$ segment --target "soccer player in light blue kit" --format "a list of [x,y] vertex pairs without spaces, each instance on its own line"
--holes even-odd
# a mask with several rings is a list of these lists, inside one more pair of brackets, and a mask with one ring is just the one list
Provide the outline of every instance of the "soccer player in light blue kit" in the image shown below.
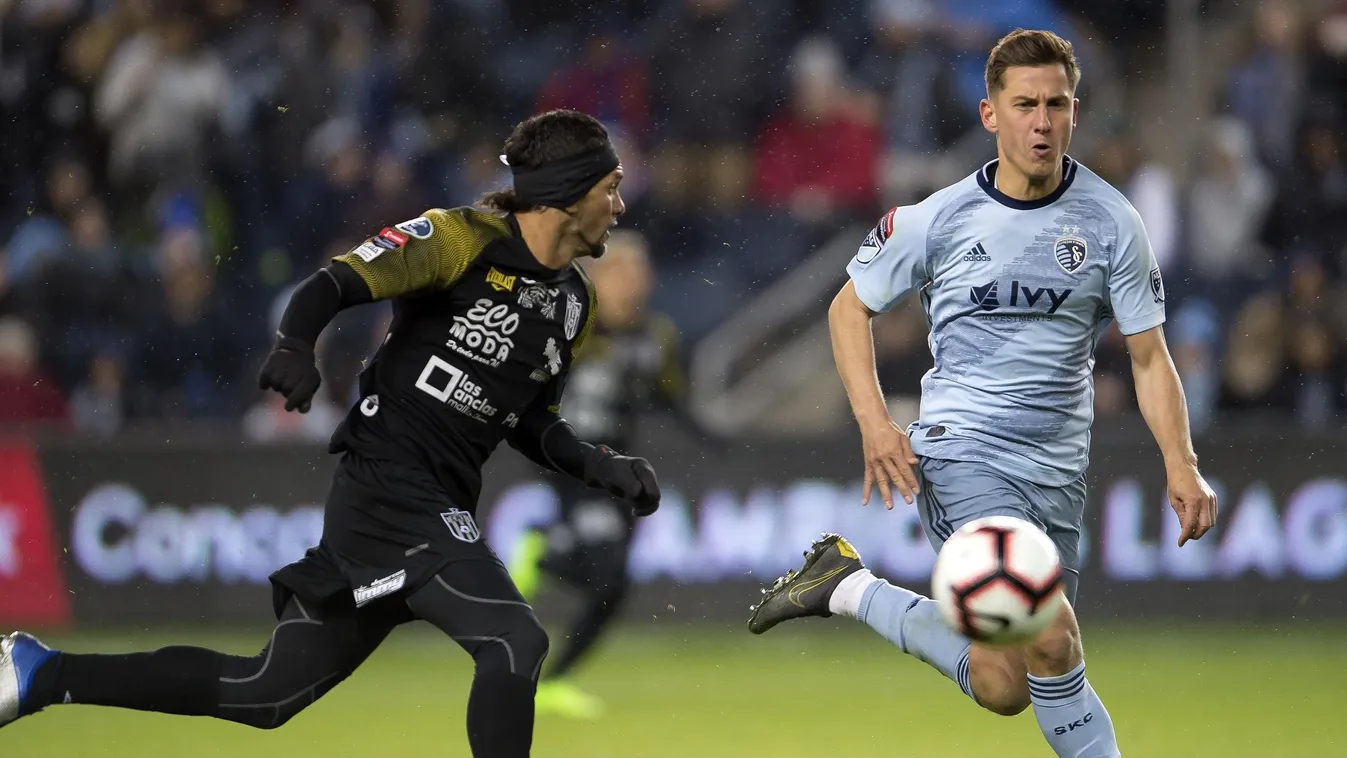
[[[935,602],[871,575],[852,546],[837,534],[814,543],[802,568],[779,579],[754,609],[749,630],[759,634],[789,618],[838,614],[858,619],[953,680],[978,704],[998,714],[1016,715],[1032,704],[1042,733],[1059,757],[1108,758],[1120,755],[1111,718],[1086,677],[1079,627],[1073,612],[1092,418],[1094,349],[1104,328],[1116,320],[1131,356],[1139,406],[1164,456],[1170,501],[1183,527],[1178,545],[1201,537],[1216,520],[1216,497],[1197,469],[1182,389],[1163,337],[1164,288],[1140,218],[1121,193],[1066,155],[1076,118],[1079,72],[1070,43],[1049,32],[1016,30],[993,47],[986,68],[987,98],[979,104],[983,126],[996,135],[997,158],[974,174],[914,205],[886,213],[848,266],[849,279],[828,312],[836,361],[863,436],[866,504],[875,486],[891,509],[894,489],[918,507],[925,531],[936,550],[963,523],[989,515],[1015,515],[1041,527],[1054,540],[1066,569],[1066,608],[1050,628],[1022,649],[992,649],[970,642],[943,623]],[[920,418],[905,432],[890,420],[876,376],[870,320],[914,291],[919,292],[928,320],[935,366],[923,379]]]

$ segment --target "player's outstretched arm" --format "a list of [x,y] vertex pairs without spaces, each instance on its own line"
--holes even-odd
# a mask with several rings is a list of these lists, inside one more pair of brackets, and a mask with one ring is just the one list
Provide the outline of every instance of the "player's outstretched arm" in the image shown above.
[[658,508],[660,497],[659,485],[653,468],[646,459],[622,455],[603,445],[594,445],[581,440],[569,423],[559,415],[559,409],[547,396],[551,393],[546,392],[522,415],[507,440],[511,446],[541,467],[579,479],[590,486],[603,489],[628,503],[638,516],[648,516]]
[[[466,214],[431,208],[423,216],[388,227],[351,250],[334,258],[332,262],[298,286],[281,320],[276,343],[259,376],[260,389],[275,389],[286,397],[286,410],[307,411],[320,382],[312,351],[320,333],[340,310],[359,304],[388,299],[425,290],[448,288],[466,271],[482,247],[462,242],[477,239],[491,230],[474,227]],[[494,221],[495,229],[496,233],[503,233],[503,221]]]
[[259,389],[275,389],[286,398],[285,409],[307,412],[321,381],[315,362],[314,347],[321,332],[341,309],[373,301],[372,294],[364,279],[346,264],[335,261],[303,281],[295,290],[280,321],[275,344],[259,374]]
[[863,503],[868,504],[873,487],[877,485],[886,508],[893,508],[892,490],[896,489],[910,505],[919,489],[913,467],[918,462],[905,432],[894,423],[889,414],[877,376],[871,320],[876,314],[863,303],[856,293],[854,281],[849,281],[837,295],[829,309],[829,323],[835,362],[863,437],[865,468]]
[[1215,523],[1218,507],[1215,494],[1199,472],[1193,446],[1185,398],[1180,379],[1165,342],[1162,327],[1158,326],[1124,337],[1131,358],[1139,407],[1162,453],[1167,471],[1169,496],[1173,508],[1182,525],[1178,545],[1182,546],[1190,539],[1200,539]]

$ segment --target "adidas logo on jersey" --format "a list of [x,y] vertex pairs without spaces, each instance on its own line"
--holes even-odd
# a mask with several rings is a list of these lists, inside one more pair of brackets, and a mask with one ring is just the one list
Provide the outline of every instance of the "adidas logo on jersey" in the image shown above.
[[991,256],[985,250],[981,243],[977,243],[973,248],[964,253],[962,260],[966,262],[991,262]]

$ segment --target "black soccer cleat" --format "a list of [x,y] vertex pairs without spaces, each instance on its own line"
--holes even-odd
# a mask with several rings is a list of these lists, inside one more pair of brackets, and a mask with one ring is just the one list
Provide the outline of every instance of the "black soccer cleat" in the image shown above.
[[798,571],[792,570],[775,581],[771,588],[763,590],[762,602],[751,608],[753,612],[748,624],[750,632],[760,635],[783,621],[806,616],[830,617],[829,600],[833,591],[844,578],[864,568],[858,552],[847,540],[838,534],[825,533],[804,553],[805,563]]

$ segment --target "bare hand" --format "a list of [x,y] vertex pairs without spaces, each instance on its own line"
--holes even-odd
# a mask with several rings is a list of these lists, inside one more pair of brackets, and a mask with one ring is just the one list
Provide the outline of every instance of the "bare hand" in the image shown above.
[[873,488],[877,485],[886,509],[893,509],[892,489],[897,489],[908,504],[912,504],[919,489],[914,467],[919,462],[912,450],[908,435],[890,419],[886,419],[885,423],[862,429],[865,470],[863,505],[868,505]]
[[1216,522],[1218,507],[1216,495],[1194,465],[1185,467],[1169,472],[1168,491],[1171,505],[1181,525],[1181,530],[1177,545],[1181,547],[1190,539],[1200,539]]

